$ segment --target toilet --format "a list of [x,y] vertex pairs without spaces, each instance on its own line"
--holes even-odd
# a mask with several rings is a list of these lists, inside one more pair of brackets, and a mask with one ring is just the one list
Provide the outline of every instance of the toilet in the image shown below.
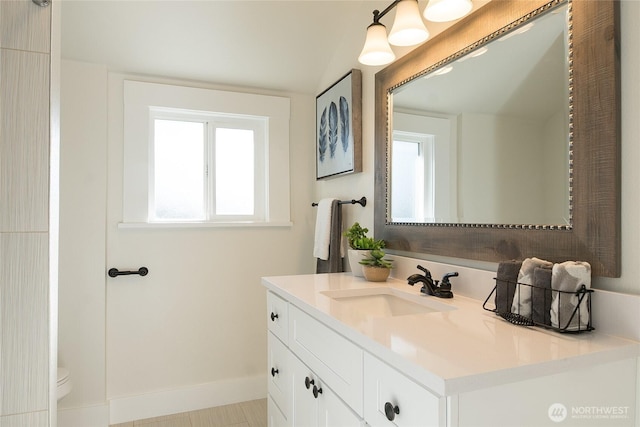
[[65,368],[59,367],[57,369],[57,400],[60,400],[68,394],[71,390],[72,386],[69,375],[69,371]]

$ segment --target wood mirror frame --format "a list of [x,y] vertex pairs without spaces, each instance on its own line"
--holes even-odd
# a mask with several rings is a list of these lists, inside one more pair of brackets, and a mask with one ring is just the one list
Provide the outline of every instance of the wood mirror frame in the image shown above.
[[571,37],[569,49],[572,62],[569,90],[572,101],[570,112],[570,136],[572,143],[569,159],[572,163],[571,190],[572,224],[566,229],[545,225],[464,224],[390,224],[388,209],[390,110],[392,90],[418,76],[426,74],[486,43],[565,1],[559,0],[493,0],[474,13],[379,72],[375,75],[375,200],[374,215],[375,237],[386,241],[389,250],[494,262],[535,256],[554,262],[576,260],[590,262],[593,276],[620,277],[620,111],[619,2],[612,0],[569,0]]

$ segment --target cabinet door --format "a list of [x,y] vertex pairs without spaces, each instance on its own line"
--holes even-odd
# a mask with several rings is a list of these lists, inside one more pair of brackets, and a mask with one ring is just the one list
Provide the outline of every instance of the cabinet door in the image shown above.
[[375,427],[385,427],[389,426],[408,427],[412,426],[431,427],[444,426],[446,421],[446,406],[445,399],[438,397],[373,356],[365,353],[364,362],[365,371],[364,394],[364,403],[365,419],[368,424]]
[[291,351],[312,370],[358,414],[362,417],[363,411],[363,397],[362,393],[363,375],[363,350],[341,335],[293,305],[290,305],[288,314],[290,323],[289,340],[288,344]]
[[294,355],[290,355],[290,362],[292,374],[292,389],[293,405],[291,409],[291,425],[298,427],[316,427],[318,418],[318,401],[314,396],[312,392],[314,386],[321,386],[318,379],[313,372],[298,359]]
[[345,403],[341,401],[331,389],[327,389],[323,391],[321,398],[319,398],[319,405],[318,412],[319,416],[318,425],[320,427],[359,427],[365,425],[361,418],[354,413]]
[[363,425],[360,417],[356,414],[310,369],[294,355],[290,355],[290,362],[293,374],[293,394],[292,425],[296,427],[359,427]]
[[287,419],[274,402],[270,395],[268,398],[268,427],[290,427],[287,422]]
[[268,332],[268,366],[267,364],[268,391],[269,395],[282,412],[286,419],[290,419],[291,390],[291,364],[289,361],[290,353],[283,343],[270,332]]

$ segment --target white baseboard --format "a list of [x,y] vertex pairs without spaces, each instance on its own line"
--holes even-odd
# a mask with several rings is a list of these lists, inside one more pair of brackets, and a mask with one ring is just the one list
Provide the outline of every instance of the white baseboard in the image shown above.
[[[256,377],[242,378],[221,381],[177,389],[131,396],[113,398],[109,400],[109,420],[111,424],[116,424],[148,418],[162,416],[224,405],[263,398],[267,397],[267,378],[265,374]],[[62,424],[58,427],[67,427]]]
[[106,404],[77,408],[72,408],[58,409],[57,414],[57,427],[109,427],[109,406]]

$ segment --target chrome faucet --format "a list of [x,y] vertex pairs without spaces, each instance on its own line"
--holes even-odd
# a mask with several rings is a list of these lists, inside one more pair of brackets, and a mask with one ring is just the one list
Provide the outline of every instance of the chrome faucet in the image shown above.
[[429,295],[432,295],[441,298],[452,298],[453,294],[451,291],[451,284],[449,278],[459,276],[458,272],[453,272],[445,274],[442,279],[439,286],[437,280],[433,281],[430,271],[418,264],[417,268],[425,273],[423,274],[413,274],[407,278],[408,284],[412,286],[416,283],[421,282],[423,285],[419,292]]

